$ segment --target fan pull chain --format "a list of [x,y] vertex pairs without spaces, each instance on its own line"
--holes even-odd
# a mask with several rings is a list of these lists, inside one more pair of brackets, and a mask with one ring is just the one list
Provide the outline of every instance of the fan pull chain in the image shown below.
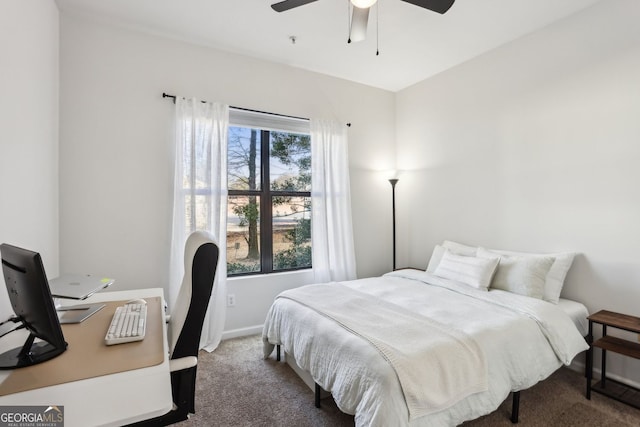
[[380,1],[376,2],[376,56],[379,56],[379,5]]
[[351,42],[351,38],[350,38],[352,26],[351,17],[351,4],[350,0],[347,0],[347,6],[348,15],[347,13],[348,21],[348,44],[352,43]]

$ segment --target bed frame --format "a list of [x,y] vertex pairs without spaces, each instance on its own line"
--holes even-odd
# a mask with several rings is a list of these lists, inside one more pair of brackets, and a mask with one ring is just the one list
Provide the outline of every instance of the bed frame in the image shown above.
[[[321,408],[321,399],[327,397],[330,393],[322,389],[313,379],[310,374],[297,365],[294,358],[285,353],[285,361],[307,385],[311,388],[314,393],[315,407],[317,408]],[[519,413],[520,391],[512,392],[512,408],[510,420],[514,424],[518,424]],[[281,362],[281,349],[280,345],[276,345],[276,360]]]

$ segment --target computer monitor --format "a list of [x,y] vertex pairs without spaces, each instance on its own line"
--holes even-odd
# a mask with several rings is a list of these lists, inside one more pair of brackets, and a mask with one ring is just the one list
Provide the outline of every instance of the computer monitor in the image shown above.
[[[43,362],[53,358],[64,352],[67,347],[56,311],[41,257],[38,253],[3,243],[0,248],[4,278],[12,307],[18,319],[30,333],[24,345],[0,354],[0,369],[10,369],[28,366]],[[34,342],[36,338],[43,341]]]

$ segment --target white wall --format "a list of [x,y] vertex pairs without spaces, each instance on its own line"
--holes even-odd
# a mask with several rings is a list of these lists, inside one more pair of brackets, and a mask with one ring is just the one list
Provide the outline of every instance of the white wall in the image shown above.
[[[399,265],[425,266],[433,245],[446,238],[487,246],[534,251],[574,250],[580,253],[569,275],[564,296],[585,302],[591,312],[606,308],[635,314],[640,294],[640,191],[639,187],[640,87],[640,9],[635,0],[610,0],[399,93],[393,94],[321,75],[118,28],[78,16],[63,16],[61,27],[60,186],[58,182],[58,12],[53,2],[0,2],[0,89],[3,95],[0,102],[0,190],[4,198],[0,216],[0,240],[41,251],[50,277],[61,271],[86,271],[118,277],[116,289],[166,285],[170,213],[171,159],[170,123],[173,105],[159,96],[163,91],[279,113],[311,117],[331,117],[352,122],[350,145],[354,222],[359,277],[376,275],[390,269],[389,187],[383,175],[374,171],[393,168],[396,139],[398,168],[409,170],[398,183]],[[292,274],[273,276],[257,284],[254,278],[229,283],[237,298],[237,307],[228,311],[227,331],[259,325],[274,293],[309,279]],[[612,372],[638,382],[638,363],[611,356]],[[5,287],[0,287],[0,314],[8,311]],[[58,249],[58,199],[60,204],[60,253]]]
[[[373,170],[391,168],[395,158],[395,98],[393,93],[301,70],[120,28],[82,16],[62,13],[61,24],[60,251],[61,272],[88,272],[115,277],[114,289],[167,286],[171,213],[172,151],[171,125],[174,107],[170,100],[161,98],[162,92],[226,103],[235,106],[304,117],[335,118],[353,124],[349,132],[349,141],[356,251],[359,276],[378,275],[391,269],[390,234],[390,211],[373,217],[370,211],[383,212],[388,208],[388,194],[371,191],[382,179]],[[309,277],[289,274],[271,277],[258,283],[251,279],[229,282],[229,293],[236,294],[236,307],[228,310],[226,331],[262,324],[275,294],[284,288],[299,285]]]
[[[0,192],[2,199],[0,210],[0,243],[8,243],[40,252],[49,277],[56,277],[58,273],[58,47],[58,11],[54,1],[1,1],[0,6]],[[3,279],[0,279],[0,320],[4,320],[12,313]]]
[[[584,302],[592,313],[603,308],[640,316],[640,185],[640,25],[640,4],[635,0],[604,1],[574,16],[400,92],[397,98],[398,168],[411,170],[398,185],[401,208],[403,258],[408,264],[424,267],[435,244],[447,238],[477,245],[527,251],[552,252],[566,250],[580,253],[569,273],[563,296]],[[640,380],[640,363],[611,355],[611,372],[635,381]]]

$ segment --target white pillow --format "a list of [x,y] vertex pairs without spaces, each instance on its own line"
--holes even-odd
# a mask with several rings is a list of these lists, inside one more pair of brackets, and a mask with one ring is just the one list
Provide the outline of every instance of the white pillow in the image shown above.
[[478,248],[473,246],[470,246],[463,244],[447,240],[445,240],[442,245],[444,247],[450,250],[452,253],[465,256],[475,256]]
[[439,264],[443,255],[447,249],[440,245],[436,245],[433,250],[431,257],[428,263],[426,271],[433,274],[435,270]]
[[543,299],[552,303],[557,304],[559,300],[566,276],[572,264],[575,254],[570,252],[545,254],[530,253],[526,253],[502,250],[491,249],[490,251],[503,255],[514,256],[553,257],[554,261],[546,277]]
[[477,248],[458,243],[451,241],[445,240],[442,245],[437,245],[435,246],[428,264],[426,271],[433,274],[435,270],[440,262],[443,254],[447,250],[454,254],[466,256],[475,256]]
[[481,290],[487,290],[490,284],[499,262],[499,258],[483,258],[464,256],[455,254],[448,250],[445,250],[440,261],[433,274],[440,277],[460,282]]
[[531,256],[513,256],[501,255],[487,250],[483,248],[478,248],[478,257],[492,259],[499,259],[499,264],[491,283],[491,288],[503,290],[522,295],[539,299],[543,299],[545,288],[545,281],[548,273],[555,260],[551,257]]

